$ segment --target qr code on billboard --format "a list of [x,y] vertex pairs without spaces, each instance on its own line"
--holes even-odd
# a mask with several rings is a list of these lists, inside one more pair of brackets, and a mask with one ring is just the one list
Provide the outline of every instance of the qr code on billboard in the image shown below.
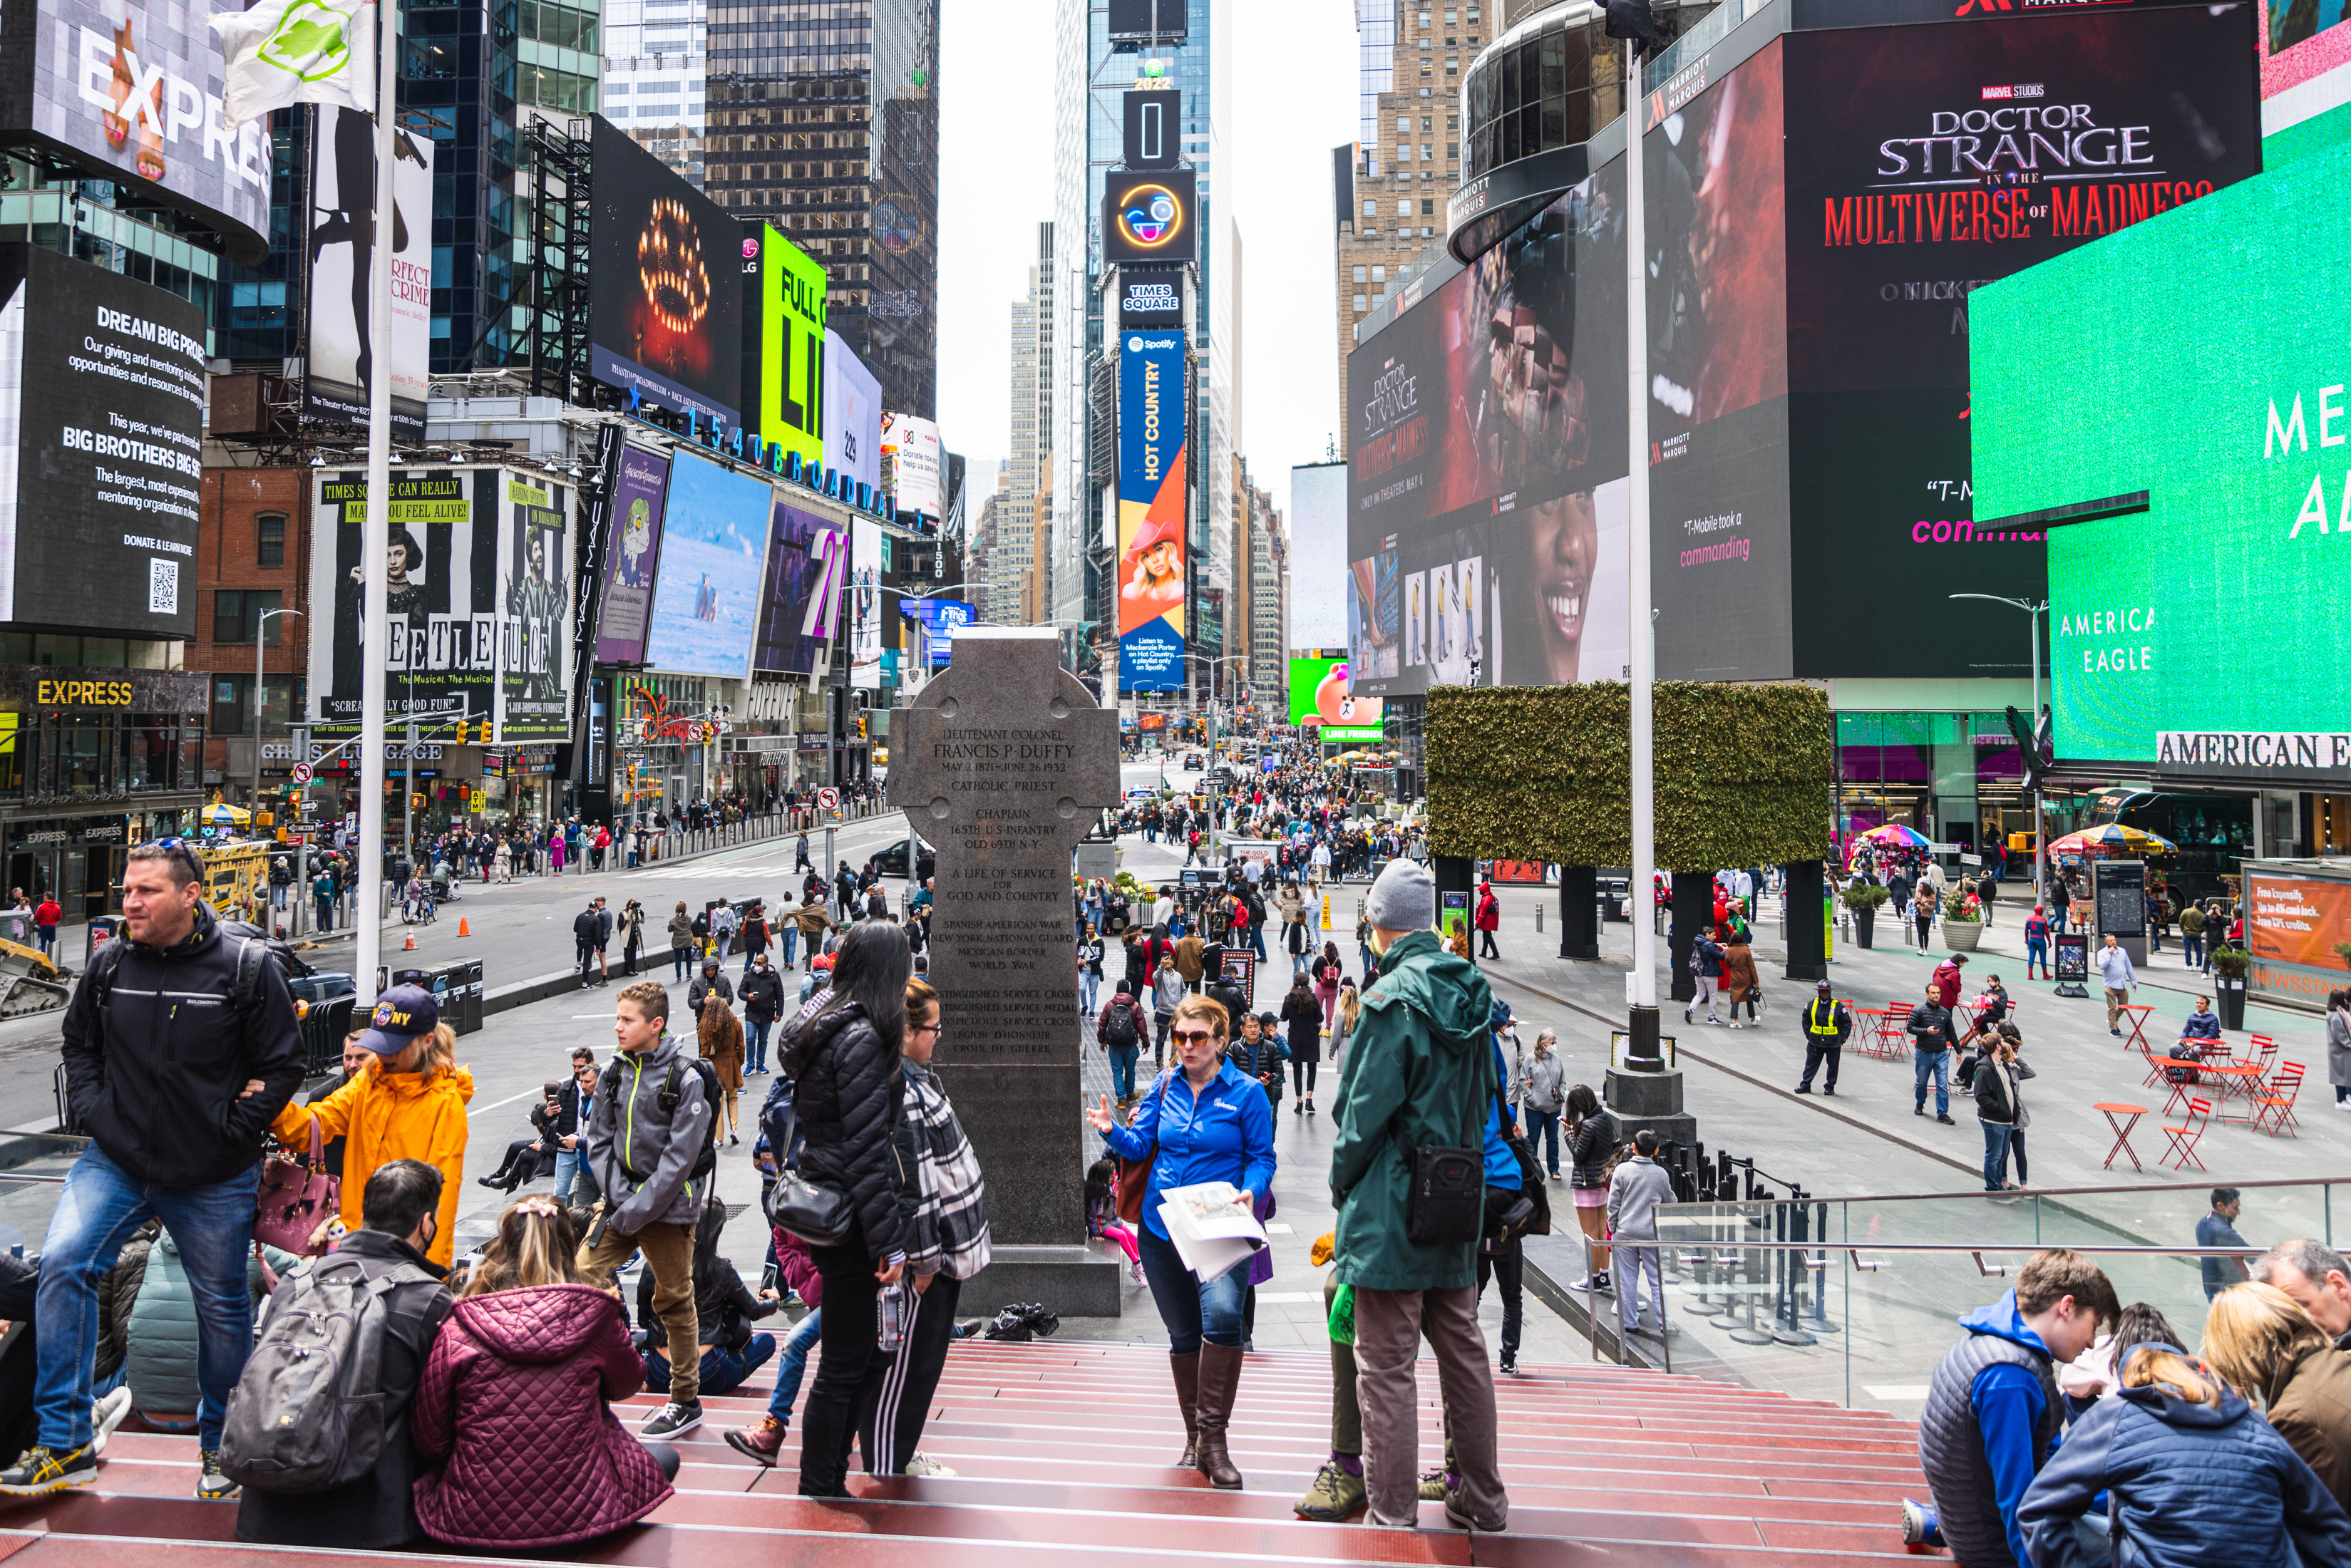
[[177,615],[179,601],[179,562],[172,559],[150,557],[149,613]]

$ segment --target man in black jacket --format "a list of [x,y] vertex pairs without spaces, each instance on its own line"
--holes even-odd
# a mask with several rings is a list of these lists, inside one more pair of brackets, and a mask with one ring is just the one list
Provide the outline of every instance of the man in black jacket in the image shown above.
[[[333,1253],[337,1260],[357,1258],[370,1281],[389,1275],[404,1265],[413,1271],[394,1282],[384,1299],[385,1332],[376,1391],[385,1397],[383,1443],[373,1471],[342,1486],[303,1494],[245,1490],[240,1499],[235,1537],[246,1543],[377,1550],[401,1547],[423,1533],[413,1508],[413,1489],[417,1469],[409,1427],[411,1407],[431,1346],[453,1305],[442,1269],[425,1256],[434,1236],[443,1177],[437,1167],[421,1161],[401,1158],[376,1168],[363,1192],[362,1228],[345,1236]],[[296,1289],[290,1280],[277,1288],[281,1297]]]
[[599,934],[602,930],[600,898],[591,898],[582,911],[575,916],[574,925],[576,967],[580,975],[581,989],[590,988],[591,982],[590,970],[597,956],[601,941]]
[[128,1239],[150,1216],[160,1217],[174,1236],[198,1315],[200,1498],[226,1498],[236,1489],[217,1469],[225,1405],[252,1347],[252,1322],[246,1284],[263,1134],[301,1084],[306,1059],[285,977],[263,943],[224,935],[203,898],[203,863],[189,844],[170,838],[133,848],[126,858],[123,936],[104,946],[77,988],[61,1029],[70,1109],[93,1139],[69,1171],[44,1239],[38,1303],[37,1443],[0,1476],[0,1494],[31,1496],[95,1480],[90,1424],[96,1288]]
[[1945,1124],[1956,1124],[1949,1113],[1949,1048],[1952,1042],[1952,1014],[1939,1003],[1939,987],[1931,979],[1926,983],[1924,999],[1911,1009],[1905,1029],[1913,1038],[1915,1104],[1914,1114],[1924,1115],[1928,1082],[1932,1080],[1936,1099],[1936,1120]]

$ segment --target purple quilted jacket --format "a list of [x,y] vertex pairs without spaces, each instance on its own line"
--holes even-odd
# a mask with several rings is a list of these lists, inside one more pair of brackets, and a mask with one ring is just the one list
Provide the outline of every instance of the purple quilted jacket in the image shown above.
[[413,1408],[412,1435],[420,1460],[434,1467],[414,1483],[417,1516],[431,1537],[454,1544],[491,1547],[551,1546],[586,1540],[638,1521],[669,1497],[673,1490],[642,1444],[623,1428],[606,1403],[639,1391],[643,1369],[612,1298],[584,1285],[551,1285],[460,1299],[432,1348]]

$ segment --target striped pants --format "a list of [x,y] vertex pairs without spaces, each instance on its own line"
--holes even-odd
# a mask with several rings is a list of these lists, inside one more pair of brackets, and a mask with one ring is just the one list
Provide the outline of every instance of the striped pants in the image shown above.
[[930,1404],[943,1373],[948,1346],[952,1343],[959,1294],[959,1281],[941,1274],[914,1300],[914,1311],[871,1406],[860,1416],[859,1445],[868,1475],[900,1475],[914,1456]]

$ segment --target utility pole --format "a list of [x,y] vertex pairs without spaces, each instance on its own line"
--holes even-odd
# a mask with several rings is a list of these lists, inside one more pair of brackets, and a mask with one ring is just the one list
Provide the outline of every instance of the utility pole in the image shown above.
[[1630,604],[1630,714],[1631,874],[1633,961],[1627,980],[1628,1059],[1661,1065],[1653,905],[1656,867],[1653,695],[1656,674],[1650,545],[1651,494],[1647,431],[1648,388],[1645,183],[1643,125],[1646,106],[1638,39],[1626,38],[1625,46],[1624,76],[1626,108],[1626,201],[1629,440],[1628,582]]

